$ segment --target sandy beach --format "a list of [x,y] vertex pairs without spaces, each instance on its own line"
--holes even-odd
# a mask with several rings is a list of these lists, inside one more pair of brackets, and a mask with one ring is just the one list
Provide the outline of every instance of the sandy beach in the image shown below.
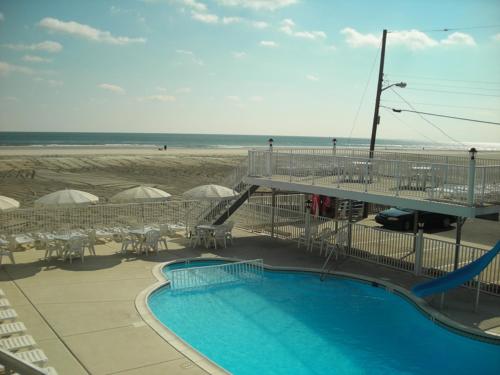
[[[0,146],[0,194],[14,198],[20,201],[23,207],[30,207],[35,199],[49,193],[60,189],[69,188],[87,191],[96,195],[104,202],[119,191],[142,184],[153,186],[166,191],[175,196],[195,186],[210,183],[216,183],[229,174],[234,166],[243,161],[249,151],[245,148],[211,149],[170,148],[165,151],[152,147],[114,147],[92,146],[26,147]],[[479,156],[488,159],[500,159],[500,152],[484,152]],[[464,155],[464,151],[435,151],[431,153],[442,155]]]
[[66,188],[83,190],[97,195],[104,202],[110,197],[120,191],[141,184],[157,187],[174,195],[178,195],[192,187],[202,184],[215,183],[229,174],[233,167],[243,160],[247,152],[243,149],[171,149],[160,151],[156,149],[134,148],[76,147],[39,148],[25,147],[2,147],[0,151],[0,195],[12,197],[20,201],[23,207],[30,207],[35,199],[53,191]]

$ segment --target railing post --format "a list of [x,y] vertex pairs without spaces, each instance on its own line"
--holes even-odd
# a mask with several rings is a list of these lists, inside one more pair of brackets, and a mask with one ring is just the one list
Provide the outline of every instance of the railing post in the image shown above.
[[397,161],[396,168],[396,178],[397,182],[396,197],[400,196],[399,195],[399,193],[401,186],[401,173],[400,168],[401,162],[399,161]]
[[315,150],[313,148],[312,153],[312,160],[313,158],[312,165],[312,185],[315,185],[315,181],[316,167]]
[[292,162],[293,156],[292,149],[290,150],[289,161],[289,182],[293,181],[292,180],[292,164],[293,166]]
[[474,205],[474,194],[475,180],[475,176],[476,162],[474,152],[471,152],[471,156],[469,161],[468,180],[468,190],[467,203],[470,207]]
[[423,254],[424,242],[423,230],[424,224],[422,223],[418,223],[418,232],[416,236],[415,257],[415,267],[414,271],[415,275],[420,275],[422,271]]

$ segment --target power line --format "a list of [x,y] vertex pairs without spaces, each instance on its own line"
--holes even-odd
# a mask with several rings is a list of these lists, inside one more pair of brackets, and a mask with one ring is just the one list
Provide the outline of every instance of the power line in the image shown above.
[[500,123],[496,122],[486,121],[474,119],[466,118],[459,117],[446,115],[431,113],[418,111],[414,110],[399,109],[389,108],[391,107],[382,106],[387,109],[391,109],[394,112],[408,112],[420,114],[446,118],[454,119],[472,122],[490,124],[496,125],[500,125]]
[[[478,107],[473,106],[453,105],[439,104],[433,103],[413,102],[413,104],[420,105],[439,107],[457,108],[460,109],[472,109],[485,110],[496,111],[500,111],[500,108],[496,108]],[[394,100],[383,99],[382,101],[385,102],[399,103],[403,103],[402,101]]]
[[459,31],[468,30],[479,29],[483,29],[500,28],[500,25],[484,25],[480,26],[475,26],[463,27],[445,28],[439,29],[421,30],[421,32],[440,32]]
[[353,122],[348,138],[349,142],[351,141],[351,137],[355,127],[364,100],[370,81],[371,83],[372,76],[376,61],[380,51],[380,46],[379,46],[374,57],[366,85],[365,85],[361,99],[355,116]]
[[[417,113],[423,120],[432,126],[436,129],[446,137],[454,142],[459,144],[463,146],[465,146],[466,145],[450,136],[436,125],[432,122],[423,116],[421,114]],[[409,102],[396,91],[392,88],[391,87],[391,91],[401,98],[412,110],[417,111]]]
[[463,86],[447,85],[431,83],[426,83],[416,82],[415,85],[422,86],[442,87],[447,88],[468,89],[474,90],[495,91],[500,91],[500,87],[498,88],[489,88],[479,87]]
[[425,76],[408,75],[398,74],[386,74],[387,76],[391,76],[416,79],[429,80],[441,81],[458,82],[474,83],[487,84],[500,85],[500,82],[489,81],[471,80],[450,79],[448,78],[441,78]]
[[425,89],[419,88],[415,88],[407,87],[406,89],[410,90],[421,91],[432,92],[445,93],[461,95],[481,96],[494,97],[500,97],[500,95],[490,94],[477,93],[467,92],[462,92],[445,90]]
[[389,114],[390,114],[400,122],[410,129],[433,143],[439,144],[437,143],[440,143],[422,133],[410,126],[409,124],[404,121],[399,117],[395,115],[394,114],[389,108],[385,106],[381,106],[382,108],[387,109]]

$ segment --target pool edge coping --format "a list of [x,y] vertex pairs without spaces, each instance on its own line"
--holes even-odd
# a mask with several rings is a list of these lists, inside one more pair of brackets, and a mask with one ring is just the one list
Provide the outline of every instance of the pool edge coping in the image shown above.
[[[188,261],[218,260],[231,262],[242,261],[242,259],[223,257],[197,257],[195,258],[183,258],[161,263],[152,268],[152,273],[158,281],[140,292],[135,299],[135,306],[142,319],[161,337],[183,355],[209,374],[218,375],[231,373],[195,349],[158,320],[150,309],[147,302],[152,293],[170,283],[161,271],[166,265]],[[433,308],[423,299],[413,296],[408,290],[389,281],[367,276],[345,272],[331,271],[326,274],[333,277],[355,280],[376,287],[383,287],[387,292],[395,294],[413,304],[417,310],[428,319],[444,328],[466,337],[496,345],[500,345],[500,337],[475,328],[469,327],[455,321]],[[281,266],[271,266],[264,263],[264,268],[271,271],[282,271],[303,272],[321,274],[322,270],[314,268]]]

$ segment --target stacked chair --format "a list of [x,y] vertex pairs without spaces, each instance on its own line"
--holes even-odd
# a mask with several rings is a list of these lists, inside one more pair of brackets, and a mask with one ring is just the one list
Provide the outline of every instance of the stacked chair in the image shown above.
[[[57,375],[56,369],[47,366],[48,358],[42,350],[37,348],[37,344],[31,335],[26,334],[26,326],[21,322],[17,321],[18,316],[15,310],[11,307],[9,302],[5,297],[4,291],[0,289],[0,349],[10,352],[20,359],[33,365],[40,368],[44,372],[49,375]],[[4,366],[0,365],[0,373],[4,373],[11,374],[7,372]]]

